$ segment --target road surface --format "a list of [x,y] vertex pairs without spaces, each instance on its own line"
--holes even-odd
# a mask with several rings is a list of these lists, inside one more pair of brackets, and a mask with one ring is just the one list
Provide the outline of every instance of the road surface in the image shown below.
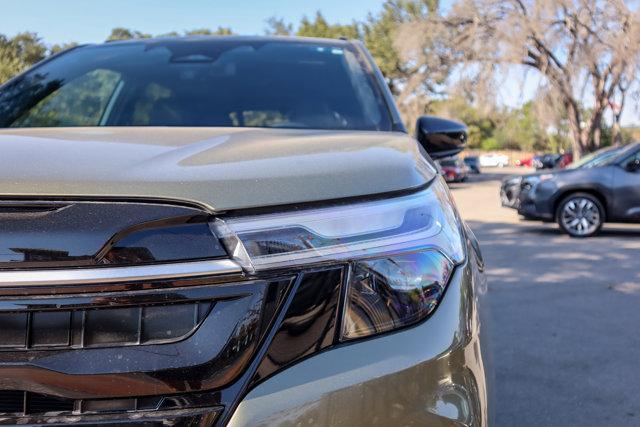
[[588,239],[573,239],[561,233],[556,225],[520,220],[515,211],[500,207],[499,192],[500,179],[517,169],[487,169],[484,174],[472,177],[469,182],[451,185],[459,210],[479,238],[487,266],[490,297],[490,336],[495,374],[494,401],[495,423],[499,426],[615,426],[640,425],[640,226],[605,226],[600,236]]

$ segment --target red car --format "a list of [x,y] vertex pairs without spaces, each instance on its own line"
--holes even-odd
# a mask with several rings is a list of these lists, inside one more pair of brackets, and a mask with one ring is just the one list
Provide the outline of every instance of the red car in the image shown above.
[[446,182],[462,182],[467,180],[469,172],[468,166],[461,160],[457,158],[450,158],[446,159],[442,159],[438,161],[441,168],[442,174]]
[[532,167],[535,165],[533,164],[536,159],[540,157],[541,156],[533,156],[527,158],[516,160],[515,164],[516,166],[525,167]]
[[573,157],[572,153],[564,153],[556,165],[556,167],[562,169],[566,167],[573,162]]
[[[561,169],[564,168],[573,162],[573,158],[572,153],[565,153],[557,158],[554,163],[552,168],[557,168]],[[522,167],[536,167],[536,161],[541,162],[543,156],[536,155],[534,156],[522,159],[516,160],[515,165]]]

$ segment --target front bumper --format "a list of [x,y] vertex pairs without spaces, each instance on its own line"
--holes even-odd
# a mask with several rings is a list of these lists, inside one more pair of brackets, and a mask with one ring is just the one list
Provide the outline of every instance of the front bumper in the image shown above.
[[229,423],[230,426],[313,425],[383,426],[390,425],[463,425],[484,426],[489,424],[490,408],[487,350],[482,336],[486,325],[478,309],[486,292],[486,281],[472,256],[470,261],[458,268],[439,307],[427,321],[402,331],[333,348],[303,360],[266,380],[249,392],[240,403]]
[[[347,263],[320,264],[299,269],[274,270],[262,275],[248,276],[237,263],[224,257],[204,260],[186,260],[137,265],[131,256],[156,252],[123,243],[108,261],[115,263],[123,259],[130,264],[103,266],[90,256],[80,269],[75,259],[64,259],[68,268],[53,268],[57,261],[45,257],[40,249],[21,264],[39,268],[0,269],[0,424],[72,424],[167,425],[286,424],[293,416],[327,425],[404,422],[486,425],[489,413],[485,372],[487,362],[478,307],[486,289],[474,238],[467,233],[467,260],[455,269],[441,303],[429,319],[413,327],[341,345],[338,336]],[[52,211],[66,220],[71,213],[95,212],[95,206],[74,206]],[[173,253],[193,246],[193,233],[187,233],[187,240],[153,240],[175,246]],[[31,214],[12,224],[20,230],[34,228]],[[214,236],[205,226],[206,248],[210,247]],[[255,409],[255,402],[266,402],[267,407]],[[50,257],[66,251],[47,251]]]
[[547,185],[552,183],[545,182],[541,184],[536,184],[521,189],[518,199],[517,208],[519,214],[529,219],[536,219],[544,221],[554,221],[553,201],[553,197],[555,193],[555,188]]
[[520,182],[512,183],[507,182],[503,182],[501,186],[500,195],[501,202],[502,206],[507,208],[518,209],[519,201],[520,186]]

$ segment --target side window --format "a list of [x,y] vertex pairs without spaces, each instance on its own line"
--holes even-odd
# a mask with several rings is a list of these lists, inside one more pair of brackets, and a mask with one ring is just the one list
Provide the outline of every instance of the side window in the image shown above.
[[625,162],[625,167],[627,171],[631,172],[640,173],[640,152],[636,152],[636,153],[628,158]]
[[98,126],[114,92],[120,81],[120,74],[111,70],[97,69],[72,80],[55,91],[28,110],[20,117],[12,123],[11,127],[61,127]]

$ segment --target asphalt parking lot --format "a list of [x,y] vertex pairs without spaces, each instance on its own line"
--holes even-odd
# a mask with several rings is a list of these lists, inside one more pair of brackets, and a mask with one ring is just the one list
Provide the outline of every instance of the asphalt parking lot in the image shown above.
[[493,350],[495,421],[498,426],[565,426],[569,425],[610,426],[640,425],[640,226],[605,226],[601,235],[590,239],[573,239],[561,233],[556,225],[520,220],[515,211],[501,207],[498,193],[501,178],[520,169],[489,169],[465,183],[451,185],[459,210],[480,239],[486,262],[489,282],[491,320],[489,338]]

